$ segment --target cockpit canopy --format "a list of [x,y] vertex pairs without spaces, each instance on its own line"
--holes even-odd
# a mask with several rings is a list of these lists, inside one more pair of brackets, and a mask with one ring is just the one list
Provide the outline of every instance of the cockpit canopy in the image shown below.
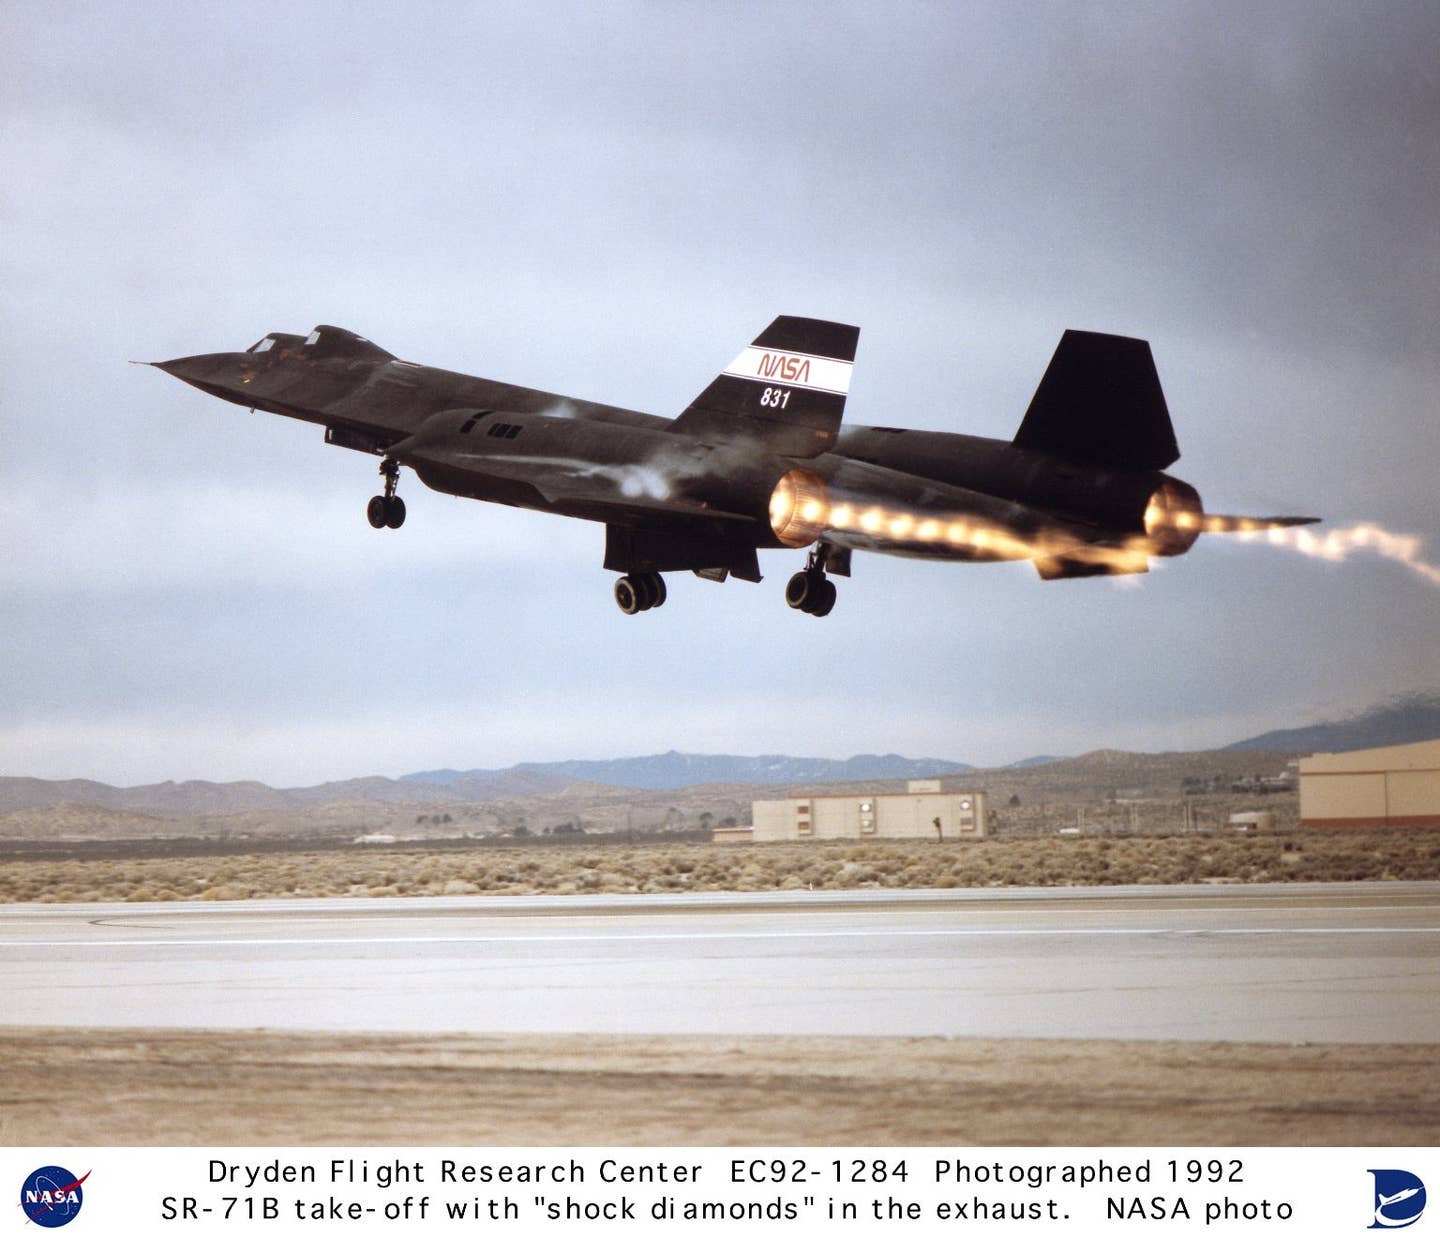
[[253,354],[264,354],[277,347],[289,350],[297,350],[304,345],[305,337],[293,334],[277,333],[271,333],[250,347],[247,352]]
[[353,332],[335,326],[321,325],[316,327],[304,341],[304,346],[308,353],[318,359],[331,357],[358,360],[385,361],[393,359],[392,354]]
[[299,353],[309,359],[335,358],[381,362],[393,359],[392,354],[351,331],[330,325],[319,325],[307,336],[278,333],[271,333],[246,350],[257,355],[277,348]]

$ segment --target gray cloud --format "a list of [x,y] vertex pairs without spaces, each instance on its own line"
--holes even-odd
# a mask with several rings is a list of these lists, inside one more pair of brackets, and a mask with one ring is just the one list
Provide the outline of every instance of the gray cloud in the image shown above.
[[628,621],[610,603],[599,528],[448,499],[404,482],[412,517],[400,536],[377,538],[362,519],[374,461],[321,447],[318,431],[220,405],[127,360],[244,346],[267,331],[338,321],[415,360],[673,414],[776,312],[809,313],[863,324],[850,418],[1009,436],[1064,326],[1131,332],[1152,339],[1185,456],[1177,467],[1218,510],[1312,510],[1345,521],[1372,517],[1440,544],[1432,475],[1440,450],[1434,322],[1440,321],[1440,12],[1416,5],[1241,5],[703,6],[293,6],[279,22],[225,6],[11,6],[0,91],[6,244],[0,269],[0,512],[9,546],[0,564],[0,770],[55,777],[254,776],[295,782],[368,771],[684,748],[848,753],[886,747],[980,761],[1111,743],[1157,748],[1215,741],[1406,686],[1434,673],[1435,595],[1393,564],[1314,564],[1269,548],[1207,544],[1131,589],[1097,581],[1041,585],[1028,567],[946,567],[862,557],[834,615],[819,624],[785,610],[778,593],[799,555],[763,555],[761,587],[680,580],[665,611]]

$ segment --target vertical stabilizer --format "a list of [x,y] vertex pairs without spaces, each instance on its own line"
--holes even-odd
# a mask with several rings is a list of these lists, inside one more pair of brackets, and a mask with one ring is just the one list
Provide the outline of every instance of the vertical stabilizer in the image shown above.
[[1120,336],[1068,330],[1063,335],[1014,439],[1014,445],[1112,468],[1163,469],[1178,459],[1180,454],[1148,341]]
[[728,442],[738,439],[753,441],[777,454],[810,458],[828,450],[834,445],[843,415],[859,335],[858,327],[812,319],[785,316],[777,317],[693,402],[672,424],[672,431],[711,441]]

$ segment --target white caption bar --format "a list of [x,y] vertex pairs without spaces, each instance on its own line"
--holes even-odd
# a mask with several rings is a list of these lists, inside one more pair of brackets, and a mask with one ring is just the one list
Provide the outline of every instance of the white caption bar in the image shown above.
[[139,1233],[205,1238],[394,1234],[440,1236],[482,1233],[482,1225],[518,1236],[630,1235],[782,1237],[825,1231],[879,1238],[952,1238],[961,1234],[1168,1235],[1293,1235],[1297,1238],[1351,1238],[1420,1221],[1426,1206],[1424,1177],[1436,1178],[1433,1148],[1082,1147],[479,1148],[291,1147],[0,1148],[0,1177],[21,1191],[6,1233],[34,1233],[75,1220],[74,1236]]

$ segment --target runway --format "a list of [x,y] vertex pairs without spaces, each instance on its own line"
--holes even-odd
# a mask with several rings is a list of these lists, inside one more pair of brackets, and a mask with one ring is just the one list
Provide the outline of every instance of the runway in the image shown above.
[[0,1023],[14,1026],[314,1029],[388,1032],[894,1035],[1434,1044],[1440,1035],[1440,882],[1359,884],[647,896],[337,900],[0,907]]

